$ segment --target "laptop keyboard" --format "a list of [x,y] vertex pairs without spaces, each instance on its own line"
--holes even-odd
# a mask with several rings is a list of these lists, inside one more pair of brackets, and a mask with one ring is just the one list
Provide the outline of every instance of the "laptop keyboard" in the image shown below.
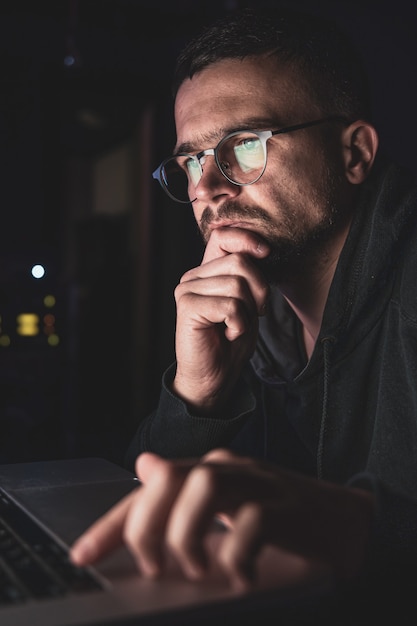
[[102,589],[101,583],[86,569],[75,566],[69,560],[67,550],[56,541],[0,489],[0,606],[19,604],[33,598],[40,600],[76,592],[83,592]]

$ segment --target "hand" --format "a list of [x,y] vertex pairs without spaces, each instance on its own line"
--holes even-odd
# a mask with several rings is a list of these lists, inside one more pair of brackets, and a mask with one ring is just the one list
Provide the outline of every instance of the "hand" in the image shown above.
[[258,329],[258,316],[264,314],[269,291],[267,283],[250,258],[264,258],[270,253],[266,242],[257,234],[245,229],[226,227],[213,230],[201,265],[185,273],[175,291],[177,311],[176,346],[177,371],[173,384],[173,391],[186,401],[190,407],[202,414],[221,408],[245,364],[255,348]]
[[[134,556],[139,568],[145,576],[156,577],[163,572],[165,548],[173,555],[186,575],[192,579],[202,578],[208,572],[211,557],[215,559],[235,587],[246,588],[254,582],[257,557],[263,547],[270,544],[302,557],[328,565],[338,578],[349,579],[359,573],[364,558],[371,521],[373,504],[372,496],[365,491],[343,487],[299,475],[262,462],[237,456],[226,450],[214,450],[199,461],[168,461],[149,453],[142,454],[137,461],[138,476],[144,482],[138,490],[130,494],[93,525],[73,546],[71,556],[76,565],[92,564],[124,541]],[[215,517],[220,517],[228,527],[215,554],[207,554],[205,539]]]

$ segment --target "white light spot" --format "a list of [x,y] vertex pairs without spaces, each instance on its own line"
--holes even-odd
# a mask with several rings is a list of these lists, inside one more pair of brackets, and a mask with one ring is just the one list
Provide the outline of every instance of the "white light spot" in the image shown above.
[[37,264],[33,266],[31,272],[33,277],[37,279],[42,278],[45,274],[45,269],[42,265],[38,264]]

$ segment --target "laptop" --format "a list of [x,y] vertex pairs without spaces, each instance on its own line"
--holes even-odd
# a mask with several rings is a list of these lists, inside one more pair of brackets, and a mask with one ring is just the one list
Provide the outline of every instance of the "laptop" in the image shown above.
[[[243,593],[232,590],[222,573],[214,568],[207,580],[196,582],[186,580],[174,561],[170,562],[166,573],[158,580],[147,580],[141,577],[127,549],[122,546],[93,568],[79,568],[72,566],[67,557],[68,548],[87,527],[122,497],[141,485],[134,474],[111,462],[98,458],[77,459],[0,465],[0,626],[107,626],[212,624],[216,619],[228,624],[257,622],[263,610],[265,617],[272,610],[280,610],[282,624],[286,611],[293,616],[295,608],[301,612],[305,610],[311,618],[311,610],[332,594],[334,583],[328,572],[317,564],[307,567],[302,560],[273,548],[264,551],[259,558],[257,586],[252,591]],[[214,552],[224,530],[214,526],[208,538],[209,549]]]

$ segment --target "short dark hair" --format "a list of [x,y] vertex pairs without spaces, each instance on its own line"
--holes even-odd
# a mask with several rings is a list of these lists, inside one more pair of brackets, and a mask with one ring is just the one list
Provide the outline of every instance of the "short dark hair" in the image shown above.
[[228,58],[241,59],[250,56],[271,55],[280,61],[296,68],[309,86],[311,94],[324,113],[342,115],[352,121],[359,118],[370,119],[371,113],[368,80],[362,59],[350,38],[337,24],[325,18],[286,9],[261,8],[261,9],[244,9],[233,11],[207,27],[187,44],[177,59],[173,81],[173,92],[175,97],[182,82],[217,61]]

